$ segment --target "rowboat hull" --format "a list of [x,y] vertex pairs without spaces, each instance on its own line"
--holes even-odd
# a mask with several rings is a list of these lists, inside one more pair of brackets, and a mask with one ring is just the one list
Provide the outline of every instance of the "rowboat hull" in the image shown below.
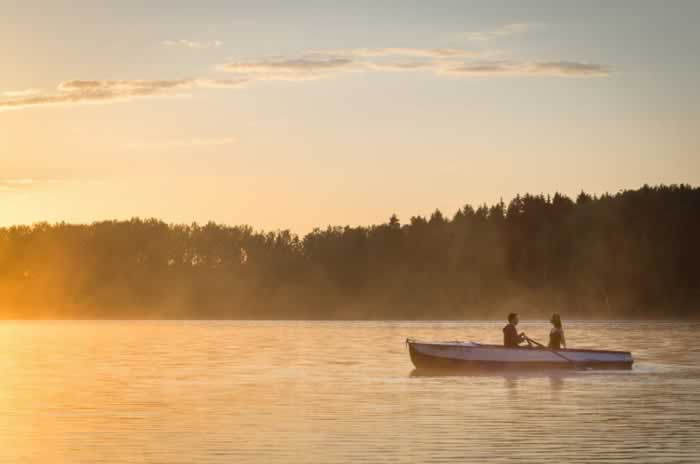
[[554,351],[546,348],[507,348],[502,346],[460,342],[424,342],[408,339],[407,342],[411,359],[416,369],[493,369],[497,370],[510,369],[570,369],[575,368],[598,369],[631,369],[633,362],[631,352],[615,351],[564,349]]

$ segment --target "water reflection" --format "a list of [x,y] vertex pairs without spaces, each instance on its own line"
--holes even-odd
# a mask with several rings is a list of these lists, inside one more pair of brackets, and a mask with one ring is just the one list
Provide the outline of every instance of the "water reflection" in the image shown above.
[[552,391],[557,392],[562,390],[564,386],[564,377],[560,376],[553,375],[549,377],[550,385]]
[[[575,346],[633,350],[640,360],[632,371],[429,372],[413,370],[403,342],[408,336],[437,340],[472,339],[490,343],[500,337],[500,323],[422,322],[92,322],[0,323],[0,462],[25,463],[47,462],[136,463],[151,462],[196,463],[397,462],[515,462],[505,439],[517,449],[517,462],[557,461],[570,463],[607,462],[700,462],[700,396],[700,350],[694,348],[698,324],[670,324],[630,323],[621,331],[618,323],[569,323],[566,340]],[[525,324],[526,332],[536,334],[541,324]]]
[[412,378],[480,378],[503,379],[503,385],[509,392],[518,388],[519,381],[524,380],[526,381],[534,379],[548,379],[550,390],[554,392],[561,391],[564,387],[566,378],[577,375],[576,371],[562,371],[561,369],[549,370],[503,370],[505,371],[471,369],[467,370],[427,369],[413,369],[408,376]]
[[561,379],[577,375],[576,371],[570,371],[559,369],[553,369],[549,370],[545,369],[537,370],[529,369],[517,370],[513,369],[505,370],[498,370],[492,369],[488,370],[468,369],[456,370],[442,369],[413,369],[408,376],[412,378],[447,377],[487,377],[513,379],[523,378],[527,379],[538,378],[554,378]]

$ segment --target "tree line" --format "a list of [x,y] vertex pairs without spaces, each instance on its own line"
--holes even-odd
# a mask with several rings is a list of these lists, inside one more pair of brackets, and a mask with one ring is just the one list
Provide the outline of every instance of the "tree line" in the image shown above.
[[264,232],[245,226],[168,224],[154,218],[96,222],[88,225],[38,223],[34,225],[0,228],[0,318],[17,318],[370,319],[438,319],[499,318],[512,309],[532,318],[557,310],[568,317],[653,318],[698,318],[700,309],[700,190],[684,184],[641,188],[596,196],[581,192],[574,200],[564,195],[518,195],[508,203],[461,208],[450,217],[437,210],[428,217],[416,216],[403,223],[394,214],[385,223],[366,227],[330,226],[299,236],[287,230]]

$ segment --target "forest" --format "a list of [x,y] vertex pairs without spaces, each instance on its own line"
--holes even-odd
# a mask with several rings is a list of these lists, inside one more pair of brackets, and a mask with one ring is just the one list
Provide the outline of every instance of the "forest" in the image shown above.
[[473,207],[467,204],[450,216],[436,209],[429,217],[415,216],[404,222],[393,214],[385,223],[366,227],[332,226],[316,229],[302,237],[287,230],[259,231],[247,225],[197,224],[169,224],[153,218],[95,222],[91,224],[44,223],[0,228],[0,319],[463,319],[502,318],[510,311],[518,311],[523,318],[538,318],[557,310],[566,318],[612,318],[657,319],[700,318],[700,189],[685,185],[645,187],[596,196],[582,193],[573,199],[561,194],[518,195],[509,202]]

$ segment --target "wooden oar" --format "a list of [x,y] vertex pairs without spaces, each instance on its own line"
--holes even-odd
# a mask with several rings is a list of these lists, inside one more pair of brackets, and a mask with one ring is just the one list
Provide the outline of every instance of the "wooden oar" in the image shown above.
[[546,346],[528,337],[525,337],[526,340],[540,347],[548,350],[558,356],[571,363],[575,365],[577,365],[577,363],[573,360],[565,356],[557,351]]

